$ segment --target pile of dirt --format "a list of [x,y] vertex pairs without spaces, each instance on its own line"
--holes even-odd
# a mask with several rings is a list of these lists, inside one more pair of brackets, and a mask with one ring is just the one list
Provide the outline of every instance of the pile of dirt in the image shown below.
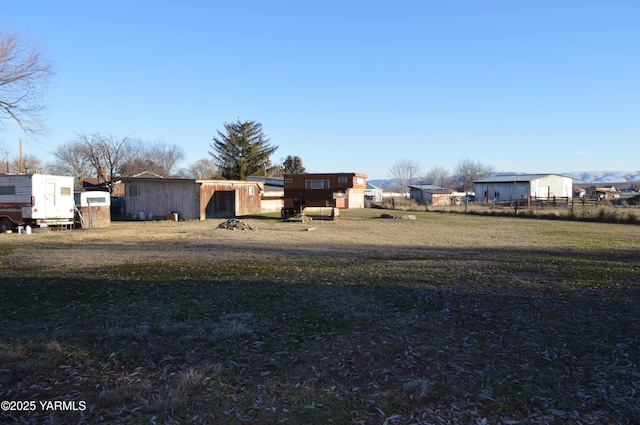
[[381,218],[390,219],[397,219],[412,220],[416,220],[416,216],[414,215],[396,215],[388,214],[384,213],[386,214],[381,214]]
[[229,219],[221,223],[216,227],[220,229],[235,230],[257,230],[257,228],[237,219]]

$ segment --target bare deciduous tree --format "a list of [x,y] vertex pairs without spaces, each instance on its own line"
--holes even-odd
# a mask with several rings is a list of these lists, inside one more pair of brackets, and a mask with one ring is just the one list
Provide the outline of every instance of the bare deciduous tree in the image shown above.
[[22,155],[22,159],[18,156],[14,157],[10,162],[10,168],[16,172],[20,169],[20,165],[22,162],[22,171],[25,173],[32,173],[39,172],[43,170],[43,165],[39,158],[31,155]]
[[174,174],[176,166],[184,157],[184,152],[182,148],[176,145],[169,145],[163,141],[151,142],[145,142],[137,140],[130,140],[128,154],[126,160],[120,163],[118,172],[122,175],[132,176],[144,172],[149,172],[164,177],[168,177]]
[[420,172],[420,168],[419,163],[411,159],[405,158],[397,161],[390,170],[390,174],[394,181],[394,189],[401,193],[408,193],[409,189],[408,186],[414,183]]
[[176,145],[169,145],[163,141],[157,141],[156,143],[149,145],[148,152],[149,159],[155,163],[157,167],[156,173],[163,176],[170,176],[179,162],[184,159],[185,154],[183,149]]
[[118,138],[112,135],[99,133],[94,133],[90,135],[81,132],[75,142],[83,146],[82,154],[83,158],[89,165],[97,177],[103,179],[108,183],[111,181],[122,163],[130,157],[131,144],[128,137]]
[[144,154],[146,147],[145,142],[137,139],[129,139],[129,145],[127,151],[127,157],[122,160],[119,164],[116,173],[122,176],[133,176],[142,172],[147,171],[154,172],[150,169],[154,166]]
[[52,65],[41,48],[35,43],[15,33],[8,33],[0,30],[0,125],[3,119],[13,121],[25,131],[31,133],[37,133],[44,129],[42,113],[46,107],[42,102],[49,80],[53,73]]
[[449,187],[452,183],[452,178],[449,172],[444,168],[439,166],[435,166],[428,170],[424,177],[425,183],[434,185],[442,187]]
[[67,175],[71,175],[75,177],[75,184],[77,189],[82,188],[82,182],[84,178],[92,175],[92,167],[85,155],[85,145],[78,141],[74,141],[58,146],[54,154],[56,159],[56,163],[50,166],[51,170],[54,174]]
[[494,167],[489,165],[482,164],[478,161],[474,161],[468,158],[467,158],[460,161],[456,167],[454,173],[460,189],[467,193],[473,192],[474,181],[487,177],[494,171]]
[[79,188],[84,177],[96,177],[101,178],[108,183],[117,175],[132,176],[142,172],[147,171],[166,177],[170,176],[179,161],[183,159],[184,155],[181,147],[168,145],[161,141],[152,144],[129,138],[119,138],[108,134],[96,133],[90,134],[80,133],[75,140],[59,147],[55,153],[57,161],[52,167],[61,173],[75,175]]
[[221,173],[213,159],[201,159],[195,163],[190,166],[186,171],[186,175],[191,178],[198,179],[221,179],[222,177]]

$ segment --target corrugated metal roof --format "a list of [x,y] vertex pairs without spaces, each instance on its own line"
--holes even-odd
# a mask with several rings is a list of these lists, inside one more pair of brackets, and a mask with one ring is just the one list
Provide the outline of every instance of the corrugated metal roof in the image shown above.
[[251,176],[247,176],[247,181],[259,181],[264,183],[265,185],[274,186],[284,187],[284,182],[283,178],[273,177]]
[[566,177],[556,174],[525,174],[517,175],[498,175],[485,178],[474,181],[474,183],[494,183],[517,182],[527,182],[539,179],[545,177],[549,176],[553,176]]
[[409,185],[408,187],[412,189],[421,190],[443,190],[445,189],[441,187],[436,185],[426,184],[422,184],[418,185]]
[[447,189],[426,189],[428,190],[424,190],[424,192],[432,194],[432,195],[441,194],[451,195],[452,193],[453,192]]

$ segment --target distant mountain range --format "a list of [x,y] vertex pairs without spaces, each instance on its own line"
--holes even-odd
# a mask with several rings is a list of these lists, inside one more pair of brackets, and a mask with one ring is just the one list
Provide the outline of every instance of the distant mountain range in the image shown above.
[[592,171],[590,172],[579,172],[559,173],[559,174],[571,177],[574,179],[574,183],[614,183],[633,182],[640,181],[640,171]]
[[[586,171],[559,173],[558,174],[574,178],[573,183],[576,184],[599,183],[621,183],[640,182],[640,170],[635,172],[627,171]],[[368,182],[373,185],[384,189],[393,187],[394,179],[375,179]],[[503,172],[497,173],[497,175],[518,174],[531,174],[529,173],[519,173],[515,172],[511,173]]]

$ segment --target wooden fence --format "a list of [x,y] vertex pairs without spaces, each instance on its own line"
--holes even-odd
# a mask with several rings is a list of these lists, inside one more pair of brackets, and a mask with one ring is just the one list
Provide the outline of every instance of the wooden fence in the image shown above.
[[506,208],[523,209],[554,208],[596,207],[611,204],[611,200],[584,197],[582,198],[554,197],[530,197],[522,199],[505,201],[490,201],[489,205]]

